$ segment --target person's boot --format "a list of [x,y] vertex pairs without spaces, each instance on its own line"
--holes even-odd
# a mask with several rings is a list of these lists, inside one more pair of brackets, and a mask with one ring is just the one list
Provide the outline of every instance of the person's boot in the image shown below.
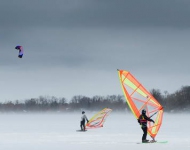
[[150,141],[148,140],[142,140],[142,143],[148,143]]

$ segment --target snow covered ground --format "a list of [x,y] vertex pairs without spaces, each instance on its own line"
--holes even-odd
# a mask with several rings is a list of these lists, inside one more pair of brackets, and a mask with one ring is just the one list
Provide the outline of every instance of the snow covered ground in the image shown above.
[[[127,150],[125,149],[132,150],[152,149],[157,150],[190,150],[190,114],[164,114],[163,124],[155,140],[162,141],[168,140],[168,143],[163,144],[159,143],[147,144],[136,144],[141,141],[142,131],[131,113],[117,113],[112,112],[106,121],[103,128],[97,129],[92,129],[85,132],[76,132],[76,130],[80,129],[79,125],[81,114],[36,114],[0,114],[0,149],[3,150],[104,150]],[[93,113],[86,113],[88,118],[92,117]]]

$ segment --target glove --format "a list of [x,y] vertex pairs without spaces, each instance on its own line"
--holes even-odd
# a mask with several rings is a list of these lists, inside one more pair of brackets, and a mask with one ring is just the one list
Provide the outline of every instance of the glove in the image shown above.
[[153,120],[151,121],[154,123],[155,123]]
[[87,120],[87,124],[89,121],[90,120]]
[[140,121],[141,120],[137,119],[137,122],[141,125]]

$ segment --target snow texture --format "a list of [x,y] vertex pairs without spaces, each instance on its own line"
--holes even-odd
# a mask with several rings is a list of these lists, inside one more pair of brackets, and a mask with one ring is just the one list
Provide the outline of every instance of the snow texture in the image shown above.
[[[0,117],[1,120],[0,125],[0,141],[2,150],[98,150],[115,150],[117,149],[122,150],[138,150],[142,149],[151,150],[190,150],[190,133],[189,135],[190,119],[189,114],[164,114],[163,123],[157,136],[155,140],[162,141],[168,140],[168,143],[138,144],[136,143],[141,141],[142,131],[139,125],[134,117],[131,113],[116,113],[112,112],[108,117],[105,123],[103,128],[95,129],[90,129],[86,132],[75,132],[80,129],[80,119],[81,115],[80,113],[66,114],[1,114]],[[94,113],[90,113],[86,112],[88,118],[92,117]],[[149,134],[147,139],[150,139]]]

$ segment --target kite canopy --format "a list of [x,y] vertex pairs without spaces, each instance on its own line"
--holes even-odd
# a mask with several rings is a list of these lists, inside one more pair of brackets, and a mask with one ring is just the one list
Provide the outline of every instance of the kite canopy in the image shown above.
[[156,123],[148,122],[148,133],[153,139],[156,136],[159,130],[162,123],[163,113],[163,108],[159,102],[144,88],[142,84],[138,82],[135,78],[130,72],[123,70],[118,70],[119,77],[122,88],[127,102],[131,110],[136,118],[140,118],[139,117],[143,109],[147,110],[146,111],[147,116],[154,120],[155,122]]
[[108,115],[111,113],[112,109],[108,108],[104,108],[104,109],[100,111],[92,117],[86,125],[86,128],[89,129],[98,128],[103,127],[103,125]]
[[22,58],[23,54],[23,47],[21,46],[16,46],[15,49],[19,50],[19,54],[18,57],[21,58]]

